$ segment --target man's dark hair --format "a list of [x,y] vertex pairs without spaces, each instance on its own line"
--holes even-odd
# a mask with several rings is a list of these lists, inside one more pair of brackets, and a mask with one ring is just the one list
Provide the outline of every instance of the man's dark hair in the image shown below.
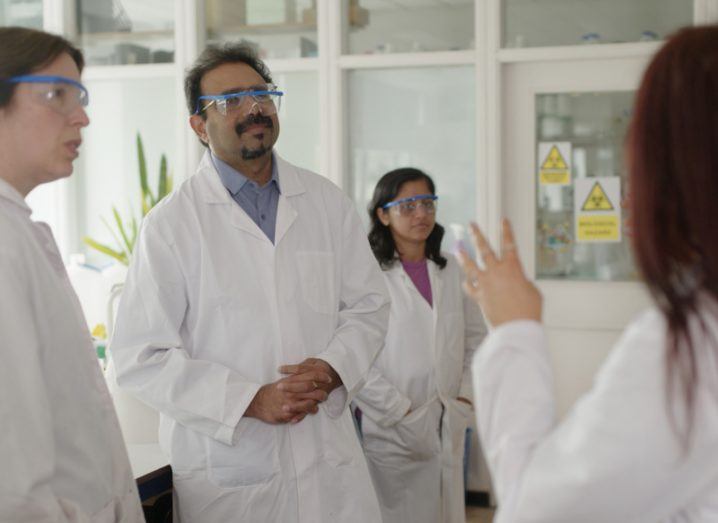
[[20,27],[0,27],[0,107],[8,105],[12,97],[16,84],[1,81],[17,76],[30,74],[50,64],[63,53],[67,53],[74,61],[80,73],[84,66],[84,59],[81,51],[63,37],[38,30]]
[[184,86],[187,105],[190,115],[194,114],[199,98],[202,94],[200,85],[202,79],[206,73],[226,63],[242,63],[246,64],[256,71],[266,83],[273,83],[269,69],[259,57],[253,46],[243,42],[238,43],[228,43],[221,46],[211,45],[204,50],[186,74]]

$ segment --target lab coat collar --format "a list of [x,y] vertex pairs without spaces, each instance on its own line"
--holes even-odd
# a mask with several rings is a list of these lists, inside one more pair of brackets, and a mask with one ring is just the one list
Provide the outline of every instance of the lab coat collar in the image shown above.
[[[437,264],[431,260],[427,260],[428,271],[432,293],[432,303],[431,307],[435,312],[440,305],[440,301],[442,297],[443,285],[443,280],[441,277],[441,270]],[[402,266],[397,253],[397,261],[385,272],[390,276],[394,278],[401,278],[405,285],[410,288],[410,291],[415,292],[428,307],[428,304],[416,288],[413,282]]]
[[0,198],[4,199],[15,205],[18,209],[29,217],[32,213],[32,211],[20,193],[11,185],[0,177]]
[[[205,187],[205,199],[206,203],[215,204],[236,204],[222,183],[218,173],[212,161],[209,151],[206,151],[198,167],[198,174],[204,178],[206,182]],[[274,160],[277,164],[277,170],[282,196],[289,197],[304,193],[305,189],[294,166],[286,161],[275,152],[273,154]]]
[[[208,152],[215,168],[217,171],[223,184],[230,193],[235,196],[240,192],[246,183],[253,183],[258,187],[257,183],[251,181],[244,174],[237,170],[209,151]],[[274,183],[278,190],[281,194],[281,188],[279,184],[278,169],[276,159],[276,153],[272,152],[273,159],[271,172],[272,172],[269,184]]]
[[[232,225],[258,238],[269,242],[269,240],[253,220],[239,207],[223,184],[212,160],[209,151],[206,151],[198,167],[198,174],[202,182],[201,189],[204,193],[204,199],[207,204],[231,205],[230,218]],[[305,189],[300,179],[296,167],[282,159],[278,154],[274,153],[274,159],[277,163],[277,169],[281,190],[278,201],[277,218],[275,228],[275,248],[279,243],[296,219],[297,212],[290,203],[290,197],[305,193]]]

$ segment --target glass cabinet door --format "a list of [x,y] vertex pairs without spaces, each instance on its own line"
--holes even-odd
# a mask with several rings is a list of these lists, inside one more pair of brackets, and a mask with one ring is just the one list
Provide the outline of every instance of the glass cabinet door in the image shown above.
[[473,66],[409,68],[352,71],[348,77],[349,166],[350,176],[347,187],[363,218],[368,221],[366,208],[379,178],[388,171],[402,167],[417,167],[433,177],[439,198],[437,220],[447,229],[442,248],[450,250],[455,239],[461,238],[465,225],[475,217],[476,172],[475,145],[475,84]]
[[549,278],[603,280],[619,280],[634,279],[636,275],[631,256],[629,241],[625,233],[626,214],[622,204],[627,191],[627,177],[623,151],[634,95],[632,91],[613,92],[553,93],[537,94],[535,98],[536,116],[536,278]]
[[693,23],[693,0],[503,0],[502,5],[502,47],[535,47],[649,41],[663,39],[674,30]]
[[77,43],[83,48],[88,65],[106,65],[163,63],[174,62],[174,0],[76,0]]
[[387,0],[341,0],[342,4],[346,38],[344,53],[349,54],[366,54],[399,53],[474,49],[474,0],[403,0],[399,1]]
[[0,26],[19,26],[37,29],[43,29],[43,0],[0,0]]
[[317,15],[316,0],[205,0],[205,14],[207,26],[207,39],[209,43],[244,40],[252,44],[258,51],[261,57],[265,59],[311,57],[317,56],[318,47],[317,40]]

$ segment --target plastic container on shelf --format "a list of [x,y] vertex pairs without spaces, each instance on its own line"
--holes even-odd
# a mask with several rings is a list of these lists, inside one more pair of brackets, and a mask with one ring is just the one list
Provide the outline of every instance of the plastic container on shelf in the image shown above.
[[569,210],[557,211],[541,210],[539,214],[537,226],[537,244],[536,273],[539,278],[569,277],[573,270],[573,251],[572,214]]
[[594,32],[590,32],[581,36],[581,44],[588,45],[598,44],[602,43],[601,37],[599,33]]

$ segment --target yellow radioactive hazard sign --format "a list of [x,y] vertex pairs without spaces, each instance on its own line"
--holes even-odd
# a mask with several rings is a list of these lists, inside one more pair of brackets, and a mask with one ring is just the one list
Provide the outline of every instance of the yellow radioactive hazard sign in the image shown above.
[[569,185],[571,181],[571,170],[570,166],[571,150],[571,142],[543,142],[539,144],[538,158],[539,182],[543,185]]
[[608,196],[599,182],[595,182],[583,204],[581,210],[584,211],[612,211],[615,209]]

